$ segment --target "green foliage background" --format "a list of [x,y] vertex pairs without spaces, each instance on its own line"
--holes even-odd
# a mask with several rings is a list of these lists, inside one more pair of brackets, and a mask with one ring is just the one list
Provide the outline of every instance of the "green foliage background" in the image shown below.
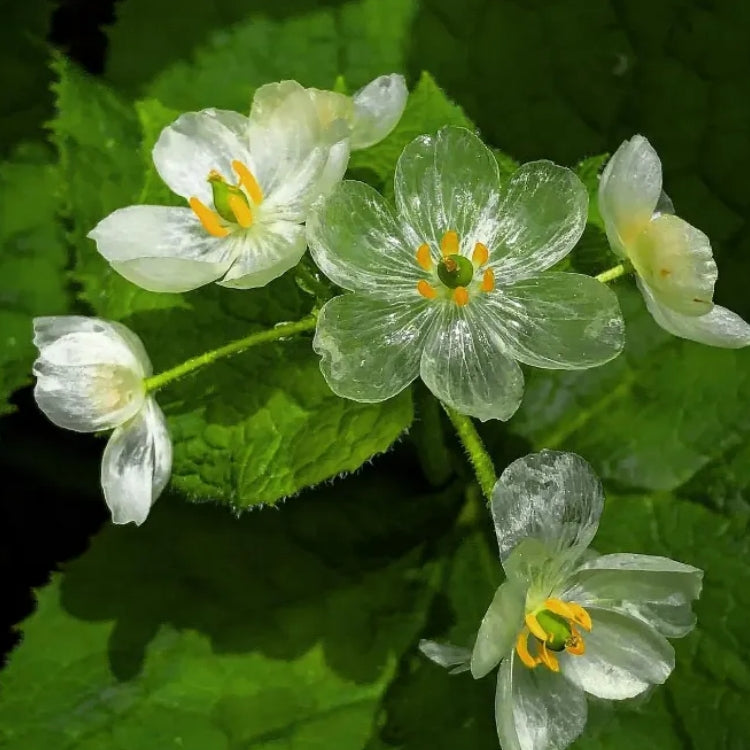
[[[14,750],[58,749],[313,750],[494,748],[493,680],[452,677],[420,658],[415,645],[422,636],[469,642],[501,576],[488,521],[451,433],[420,389],[382,405],[353,405],[329,394],[305,339],[264,347],[208,369],[159,395],[176,443],[172,488],[141,529],[107,527],[37,593],[38,610],[19,626],[24,638],[0,676],[0,747]],[[79,311],[122,320],[142,336],[158,370],[257,328],[302,316],[315,303],[290,274],[261,291],[239,292],[211,287],[185,295],[155,295],[133,288],[108,269],[84,235],[102,216],[124,204],[173,201],[155,176],[148,155],[159,130],[181,110],[214,106],[246,110],[256,86],[286,77],[329,88],[340,74],[352,91],[381,72],[404,71],[413,92],[400,126],[386,141],[352,159],[351,172],[388,192],[395,159],[410,138],[450,123],[475,126],[496,149],[504,175],[519,161],[545,157],[577,168],[593,194],[600,156],[637,131],[650,138],[664,161],[666,187],[682,215],[711,235],[720,269],[717,300],[748,318],[750,126],[750,5],[730,0],[465,0],[286,0],[282,3],[229,0],[120,0],[109,29],[105,72],[95,78],[43,43],[54,3],[26,0],[3,31],[0,62],[19,84],[0,105],[0,342],[0,413],[13,409],[12,394],[30,382],[32,316]],[[750,474],[750,352],[713,350],[669,337],[652,323],[630,281],[616,283],[628,326],[627,351],[610,365],[583,373],[529,372],[524,405],[510,423],[482,426],[499,471],[514,457],[544,447],[578,451],[604,478],[609,499],[596,548],[667,555],[707,569],[697,631],[676,644],[679,666],[666,686],[632,705],[592,705],[590,726],[575,748],[739,750],[750,746],[744,706],[750,696],[750,658],[745,621],[750,608],[747,527]],[[594,273],[611,265],[594,205],[584,239],[570,262]],[[97,496],[97,466],[87,464],[89,475],[74,486]],[[72,492],[68,475],[49,480],[60,498]],[[54,455],[45,455],[36,470],[53,472]]]

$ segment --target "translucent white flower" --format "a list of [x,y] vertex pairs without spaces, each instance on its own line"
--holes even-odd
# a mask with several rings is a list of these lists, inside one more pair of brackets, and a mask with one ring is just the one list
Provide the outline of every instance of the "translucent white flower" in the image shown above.
[[631,263],[637,274],[637,282],[650,312],[660,326],[674,335],[709,345],[730,348],[740,348],[750,344],[750,325],[734,313],[713,303],[714,287],[718,274],[709,239],[705,234],[674,214],[674,207],[662,189],[662,169],[660,159],[646,138],[638,134],[621,145],[608,163],[602,175],[599,188],[599,206],[610,244],[615,254]]
[[61,427],[80,432],[93,432],[114,428],[103,455],[100,481],[115,524],[133,522],[139,525],[145,520],[152,505],[167,484],[171,472],[172,447],[163,414],[153,398],[146,393],[143,380],[152,374],[151,364],[139,338],[121,324],[88,317],[61,316],[34,318],[34,342],[40,353],[32,369],[37,379],[34,393],[38,405],[51,421]]
[[623,323],[615,295],[601,283],[585,275],[547,271],[570,252],[585,228],[588,193],[571,170],[543,161],[523,165],[502,190],[495,156],[475,135],[463,128],[445,128],[435,136],[420,136],[405,148],[398,162],[395,177],[396,210],[375,190],[359,182],[343,181],[308,219],[308,240],[314,261],[333,282],[354,293],[335,297],[321,309],[313,347],[322,357],[321,370],[336,394],[362,402],[377,402],[396,395],[419,375],[437,397],[458,410],[482,419],[507,419],[516,411],[523,394],[523,376],[518,362],[545,368],[578,369],[599,365],[617,356],[623,345]]
[[588,548],[596,532],[603,505],[602,487],[588,464],[576,454],[544,451],[516,460],[504,472],[493,490],[492,513],[506,581],[499,587],[482,622],[472,652],[461,655],[455,648],[424,640],[419,646],[428,657],[444,666],[470,670],[475,678],[483,677],[499,664],[496,700],[496,725],[503,750],[563,750],[584,730],[587,713],[586,693],[604,699],[629,699],[666,680],[674,666],[674,652],[666,637],[684,637],[696,624],[690,603],[701,594],[702,570],[662,557],[623,553],[599,556]]

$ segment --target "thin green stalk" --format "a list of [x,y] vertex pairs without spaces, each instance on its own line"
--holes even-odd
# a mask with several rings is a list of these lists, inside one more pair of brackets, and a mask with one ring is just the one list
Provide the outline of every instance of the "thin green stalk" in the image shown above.
[[312,313],[306,317],[294,322],[279,324],[273,328],[257,332],[231,342],[220,347],[191,358],[180,364],[170,369],[152,376],[145,380],[146,391],[155,391],[176,380],[207,365],[260,344],[271,342],[297,334],[314,330],[317,318],[317,313]]
[[485,498],[490,501],[496,480],[495,470],[491,459],[473,423],[469,417],[461,414],[444,404],[444,409],[454,427],[471,463]]
[[608,283],[628,273],[632,270],[631,264],[626,261],[602,272],[594,277],[594,278],[602,283]]

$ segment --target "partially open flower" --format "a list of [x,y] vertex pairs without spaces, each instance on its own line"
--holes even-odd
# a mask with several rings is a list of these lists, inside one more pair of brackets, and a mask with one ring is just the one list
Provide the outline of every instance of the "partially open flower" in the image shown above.
[[502,190],[494,154],[469,130],[454,127],[441,130],[436,136],[420,136],[405,148],[395,170],[396,211],[377,191],[360,182],[341,182],[308,220],[308,239],[313,260],[332,281],[352,292],[332,299],[321,310],[314,342],[324,376],[335,394],[363,402],[377,402],[396,395],[419,375],[437,397],[458,410],[482,419],[508,419],[517,409],[523,394],[523,376],[518,362],[545,368],[578,369],[599,365],[617,356],[623,345],[623,323],[616,296],[601,283],[585,275],[547,271],[570,252],[585,228],[588,194],[571,170],[543,161],[523,165]]
[[709,239],[705,234],[674,214],[674,207],[662,189],[662,168],[658,155],[646,138],[637,135],[621,145],[608,163],[601,177],[599,189],[599,207],[612,250],[621,258],[630,262],[637,273],[637,282],[650,312],[660,326],[676,336],[719,347],[740,348],[750,344],[750,326],[736,314],[713,303],[713,295],[718,273]]
[[51,421],[64,428],[80,432],[93,432],[115,428],[104,452],[100,481],[115,524],[133,522],[139,525],[145,520],[152,505],[167,484],[171,472],[172,447],[163,414],[153,398],[147,394],[143,380],[151,374],[151,364],[140,340],[129,330],[120,324],[93,318],[73,316],[35,318],[34,323],[34,342],[40,353],[32,369],[37,379],[34,393],[38,405]]
[[666,637],[684,637],[696,624],[690,603],[701,594],[702,570],[662,557],[623,553],[599,556],[588,548],[596,532],[603,505],[602,487],[588,464],[576,454],[545,451],[516,460],[503,473],[493,490],[492,511],[506,581],[499,587],[482,622],[472,651],[463,653],[455,647],[424,640],[419,646],[430,659],[458,671],[468,669],[479,679],[499,664],[495,714],[502,750],[562,750],[584,730],[587,714],[586,694],[613,700],[631,698],[666,680],[674,666],[674,652]]

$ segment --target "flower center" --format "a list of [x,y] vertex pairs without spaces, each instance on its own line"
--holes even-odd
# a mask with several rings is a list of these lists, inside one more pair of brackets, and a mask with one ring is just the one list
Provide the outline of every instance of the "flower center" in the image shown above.
[[475,243],[471,257],[460,254],[460,239],[458,233],[452,230],[447,230],[440,241],[441,259],[435,264],[429,243],[421,244],[416,252],[416,260],[420,267],[431,274],[431,279],[421,279],[417,285],[418,293],[428,299],[435,299],[440,296],[450,298],[459,306],[465,306],[470,300],[470,291],[491,292],[495,286],[494,273],[491,268],[483,268],[489,259],[489,252],[486,246],[479,242]]
[[262,190],[255,177],[247,166],[236,160],[232,162],[232,168],[239,179],[236,185],[228,183],[224,177],[216,170],[211,170],[207,178],[212,187],[214,211],[193,195],[189,200],[189,205],[200,221],[205,230],[214,237],[224,237],[238,227],[245,229],[251,226],[254,218],[253,211],[263,200]]
[[[584,640],[576,625],[589,632],[592,627],[591,617],[585,609],[577,604],[556,599],[548,599],[541,608],[526,614],[524,627],[518,637],[516,644],[516,651],[523,664],[531,669],[542,664],[552,671],[559,672],[559,663],[555,653],[565,651],[575,656],[582,655],[585,651]],[[531,649],[528,643],[532,636]]]

